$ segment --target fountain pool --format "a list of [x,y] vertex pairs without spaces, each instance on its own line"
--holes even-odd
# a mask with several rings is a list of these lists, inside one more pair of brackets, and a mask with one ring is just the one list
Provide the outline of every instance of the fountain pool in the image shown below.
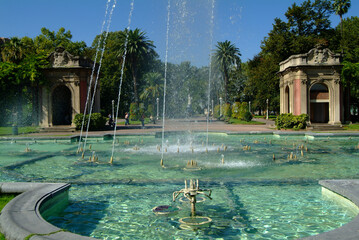
[[[101,239],[166,239],[170,237],[176,239],[210,239],[214,238],[235,239],[295,239],[317,234],[337,228],[351,220],[357,213],[356,209],[347,208],[322,194],[318,179],[348,179],[359,178],[358,155],[359,136],[344,136],[255,134],[251,135],[216,133],[209,133],[209,143],[206,148],[206,133],[186,133],[166,136],[163,169],[160,165],[161,152],[161,139],[153,135],[131,136],[119,136],[115,148],[114,161],[112,165],[108,163],[111,156],[112,140],[106,140],[102,137],[89,138],[87,142],[91,150],[87,150],[84,159],[76,153],[77,143],[68,139],[0,141],[0,181],[68,182],[72,184],[70,191],[70,204],[60,215],[47,218],[50,223],[72,232]],[[210,217],[212,221],[211,225],[195,230],[184,229],[178,219],[190,216],[191,210],[189,204],[180,201],[172,202],[172,193],[184,187],[184,179],[198,179],[202,188],[212,189],[212,199],[197,203],[197,215]],[[181,210],[177,214],[167,215],[155,215],[151,209],[160,205],[178,206]],[[197,162],[197,168],[187,167],[190,160]],[[94,156],[99,157],[97,162],[87,161]]]

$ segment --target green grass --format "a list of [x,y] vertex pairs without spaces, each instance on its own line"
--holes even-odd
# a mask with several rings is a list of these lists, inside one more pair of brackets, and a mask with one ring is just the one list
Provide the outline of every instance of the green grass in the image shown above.
[[228,123],[231,124],[246,125],[264,125],[266,124],[262,122],[252,121],[249,122],[237,119],[231,118]]
[[[14,194],[0,194],[0,211],[4,208],[7,203],[13,199],[16,195]],[[0,240],[5,240],[5,236],[1,233],[0,234]]]
[[[265,119],[266,117],[266,115],[255,115],[254,118],[261,118]],[[275,115],[269,115],[268,118],[272,120],[275,120],[277,116]]]
[[15,197],[16,197],[16,194],[0,194],[0,212],[5,206],[5,205]]
[[352,130],[359,131],[359,123],[355,123],[353,124],[345,125],[342,127],[346,130]]
[[[18,127],[18,133],[20,134],[24,134],[36,132],[39,132],[39,128],[38,127],[30,126],[27,126],[23,127]],[[3,135],[12,135],[12,127],[0,127],[0,136]]]
[[[130,121],[130,125],[140,125],[142,124],[141,121],[131,121],[130,119],[129,123]],[[145,122],[145,124],[152,123],[149,118],[145,118],[144,124]],[[117,125],[125,125],[125,121],[121,121],[123,122],[118,122]]]

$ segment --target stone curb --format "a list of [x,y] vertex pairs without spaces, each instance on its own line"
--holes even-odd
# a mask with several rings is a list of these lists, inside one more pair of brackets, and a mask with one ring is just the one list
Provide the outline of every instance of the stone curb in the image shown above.
[[61,240],[65,239],[70,240],[90,240],[95,238],[85,237],[69,232],[63,230],[54,226],[43,219],[40,212],[40,208],[54,198],[62,193],[66,192],[70,188],[70,184],[56,183],[23,183],[14,182],[10,183],[0,183],[0,193],[20,193],[4,207],[0,214],[0,230],[5,236],[7,240],[22,240],[26,239],[33,240],[42,240],[46,239],[50,240]]
[[[338,194],[354,203],[359,208],[359,180],[323,180],[318,183],[325,188],[329,190]],[[337,239],[344,240],[359,240],[359,214],[353,220],[346,224],[338,228],[331,231],[312,236],[302,239],[305,240],[339,240]]]

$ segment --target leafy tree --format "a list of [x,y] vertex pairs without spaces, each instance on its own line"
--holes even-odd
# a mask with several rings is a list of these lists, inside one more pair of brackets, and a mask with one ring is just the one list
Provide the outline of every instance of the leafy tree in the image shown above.
[[247,101],[251,101],[253,105],[253,109],[261,110],[266,108],[266,99],[269,99],[269,105],[272,110],[279,111],[279,78],[276,74],[279,70],[279,63],[292,55],[308,52],[311,49],[318,43],[327,44],[335,44],[335,30],[330,27],[330,17],[333,12],[331,1],[327,0],[316,0],[312,1],[308,0],[303,2],[299,5],[295,3],[290,6],[285,13],[286,20],[275,18],[272,30],[269,32],[268,36],[263,39],[261,46],[261,52],[248,62],[248,69],[246,69],[248,80],[245,85],[243,100]]
[[[1,117],[1,123],[3,124],[9,121],[11,118],[10,114],[17,112],[18,116],[16,117],[21,121],[23,121],[23,106],[28,105],[32,106],[32,111],[29,112],[34,119],[35,123],[37,123],[38,96],[37,96],[39,84],[43,84],[42,79],[41,69],[47,66],[48,63],[45,55],[36,55],[32,54],[24,57],[18,64],[10,62],[0,62],[0,85],[1,87],[0,92],[3,97],[0,101],[0,105],[5,112]],[[31,121],[30,117],[28,121]]]
[[156,102],[156,99],[162,97],[163,95],[163,77],[160,73],[156,72],[150,72],[144,75],[144,80],[146,81],[146,85],[144,91],[141,93],[140,98],[143,101],[147,101],[150,105],[155,106]]
[[[343,30],[345,38],[343,40],[341,46],[338,45],[337,50],[340,50],[340,47],[344,50],[344,60],[350,62],[355,63],[359,62],[359,37],[358,39],[359,33],[359,17],[351,17],[343,20],[343,24],[344,30]],[[339,24],[337,27],[337,31],[339,34]]]
[[118,52],[118,56],[121,60],[126,50],[126,63],[128,68],[131,72],[133,83],[134,99],[135,103],[138,103],[138,71],[139,67],[149,60],[157,57],[157,53],[154,51],[155,45],[154,47],[153,41],[149,40],[145,32],[141,31],[137,28],[134,30],[129,30],[125,29],[125,31],[120,32],[120,37],[121,47]]
[[229,73],[232,66],[239,66],[241,61],[240,58],[241,55],[239,49],[233,44],[229,41],[227,40],[223,42],[217,42],[217,43],[214,56],[216,65],[219,67],[222,73],[223,78],[224,82],[224,98],[225,102],[228,102],[228,87]]
[[72,36],[71,31],[67,31],[62,26],[56,33],[46,28],[41,28],[41,34],[35,38],[34,42],[37,52],[45,51],[48,54],[54,51],[56,47],[60,47],[61,46],[65,48],[68,52],[76,56],[82,56],[86,54],[88,56],[87,52],[89,51],[84,41],[76,42],[71,42]]
[[262,56],[258,55],[253,59],[248,62],[248,75],[249,79],[247,82],[244,92],[248,97],[247,101],[251,101],[252,105],[252,109],[255,109],[260,111],[266,108],[266,99],[269,99],[269,104],[274,111],[279,109],[279,82],[278,78],[276,74],[279,70],[279,66],[275,59],[268,55]]
[[342,70],[343,82],[344,86],[350,86],[350,90],[351,100],[353,106],[356,111],[356,115],[358,115],[359,105],[359,63],[344,62],[344,65]]
[[244,100],[244,90],[245,84],[248,80],[248,77],[245,70],[247,66],[247,64],[245,63],[241,63],[241,67],[232,67],[232,68],[229,74],[228,91],[229,102],[240,102]]

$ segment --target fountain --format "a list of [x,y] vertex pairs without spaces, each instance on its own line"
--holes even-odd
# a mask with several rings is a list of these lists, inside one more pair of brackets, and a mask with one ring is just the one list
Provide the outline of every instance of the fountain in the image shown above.
[[[353,178],[357,176],[358,168],[356,163],[358,136],[346,137],[326,137],[316,136],[308,141],[306,136],[287,136],[287,145],[283,140],[285,136],[209,133],[210,143],[206,154],[206,132],[183,135],[172,135],[167,138],[166,169],[158,166],[158,146],[162,140],[154,135],[133,136],[119,135],[119,142],[116,146],[116,154],[120,156],[111,166],[106,160],[111,156],[111,144],[112,140],[98,137],[88,138],[88,145],[92,145],[91,157],[86,155],[86,161],[78,161],[74,153],[77,144],[69,139],[46,140],[42,139],[31,145],[31,152],[24,153],[24,149],[29,140],[18,140],[0,141],[0,181],[23,181],[70,182],[74,185],[70,190],[70,205],[58,216],[54,216],[46,220],[60,227],[79,234],[101,238],[109,235],[113,237],[126,235],[134,239],[155,237],[160,228],[164,238],[170,234],[176,234],[181,238],[195,238],[195,232],[180,229],[196,229],[208,237],[239,238],[245,236],[251,239],[272,238],[265,234],[276,234],[298,238],[330,230],[347,222],[355,215],[338,205],[323,198],[317,180],[331,178]],[[201,185],[213,191],[212,200],[201,204],[207,197],[202,194],[196,195],[195,216],[212,218],[211,224],[189,227],[187,223],[191,220],[190,200],[183,193],[198,189],[201,193]],[[253,146],[250,152],[242,148],[264,136],[267,140]],[[181,189],[176,201],[173,204],[170,195],[175,189]],[[200,187],[195,180],[183,187],[183,179],[200,179]],[[286,221],[295,223],[293,228],[287,228]],[[293,151],[292,162],[286,158]],[[191,142],[195,150],[193,154],[190,148]],[[197,165],[201,170],[190,170]],[[310,151],[305,151],[306,145],[310,146]],[[300,234],[295,230],[299,228],[303,229]],[[133,149],[136,143],[140,150]],[[98,229],[109,229],[107,233]],[[293,161],[296,153],[298,161]],[[269,231],[265,226],[273,227]],[[178,146],[182,152],[177,153]],[[294,150],[292,142],[296,142]],[[228,147],[225,153],[224,145]],[[304,156],[301,156],[302,147]]]
[[[180,190],[181,191],[175,191],[173,194],[173,202],[176,202],[175,201],[178,196],[178,195],[182,193],[184,197],[188,199],[191,205],[191,217],[185,217],[180,219],[179,221],[182,225],[181,228],[186,228],[184,229],[190,228],[194,229],[205,226],[208,226],[209,223],[212,222],[212,219],[208,217],[198,216],[196,216],[196,212],[197,194],[201,194],[212,200],[211,195],[212,191],[209,189],[200,189],[199,187],[199,183],[198,179],[195,181],[191,179],[189,182],[189,189],[187,186],[187,182],[185,179],[185,188]],[[208,192],[208,194],[206,193],[204,192]]]
[[[317,180],[327,178],[356,178],[358,173],[358,167],[355,161],[359,147],[357,135],[350,138],[345,137],[295,136],[266,135],[256,134],[240,135],[208,131],[209,117],[207,110],[207,128],[201,132],[193,132],[188,129],[187,134],[172,135],[165,139],[166,107],[166,89],[171,5],[168,0],[167,14],[164,96],[162,122],[162,139],[153,135],[133,136],[120,135],[116,138],[116,128],[111,141],[102,137],[86,138],[85,143],[80,139],[77,152],[83,154],[78,162],[73,153],[77,144],[66,138],[52,141],[40,139],[25,155],[23,141],[0,142],[0,182],[9,181],[23,181],[70,182],[74,185],[70,191],[70,205],[61,213],[46,218],[50,223],[72,232],[98,238],[163,239],[173,236],[180,239],[209,238],[237,239],[241,238],[256,239],[273,239],[277,237],[299,238],[331,230],[346,223],[356,215],[344,207],[323,198]],[[209,65],[207,109],[210,109],[210,95],[211,65]],[[173,202],[182,194],[179,200],[185,207],[171,205],[170,198],[165,198],[172,192]],[[82,161],[85,157],[86,141],[90,143],[88,149],[92,151],[88,161]],[[200,189],[198,180],[192,179],[199,179],[211,189]],[[118,101],[120,101],[123,67],[122,65]],[[191,179],[184,189],[180,189],[184,179]],[[213,23],[213,12],[214,0],[212,0],[211,26]],[[159,101],[157,97],[157,121],[159,118]],[[191,217],[186,210],[187,205],[191,206]],[[201,205],[196,203],[204,202],[207,198],[213,200]],[[129,20],[129,27],[133,8],[133,0]],[[300,157],[294,142],[300,147]],[[158,166],[159,152],[161,154],[160,167]],[[159,202],[163,204],[149,210]],[[220,114],[223,113],[221,97]],[[311,144],[309,152],[307,146],[308,140]],[[173,192],[175,186],[181,190]],[[212,189],[216,194],[211,198]],[[181,229],[189,229],[197,231],[185,231]],[[248,143],[255,144],[252,149]],[[192,101],[189,95],[189,106]],[[180,145],[180,138],[184,144]]]

